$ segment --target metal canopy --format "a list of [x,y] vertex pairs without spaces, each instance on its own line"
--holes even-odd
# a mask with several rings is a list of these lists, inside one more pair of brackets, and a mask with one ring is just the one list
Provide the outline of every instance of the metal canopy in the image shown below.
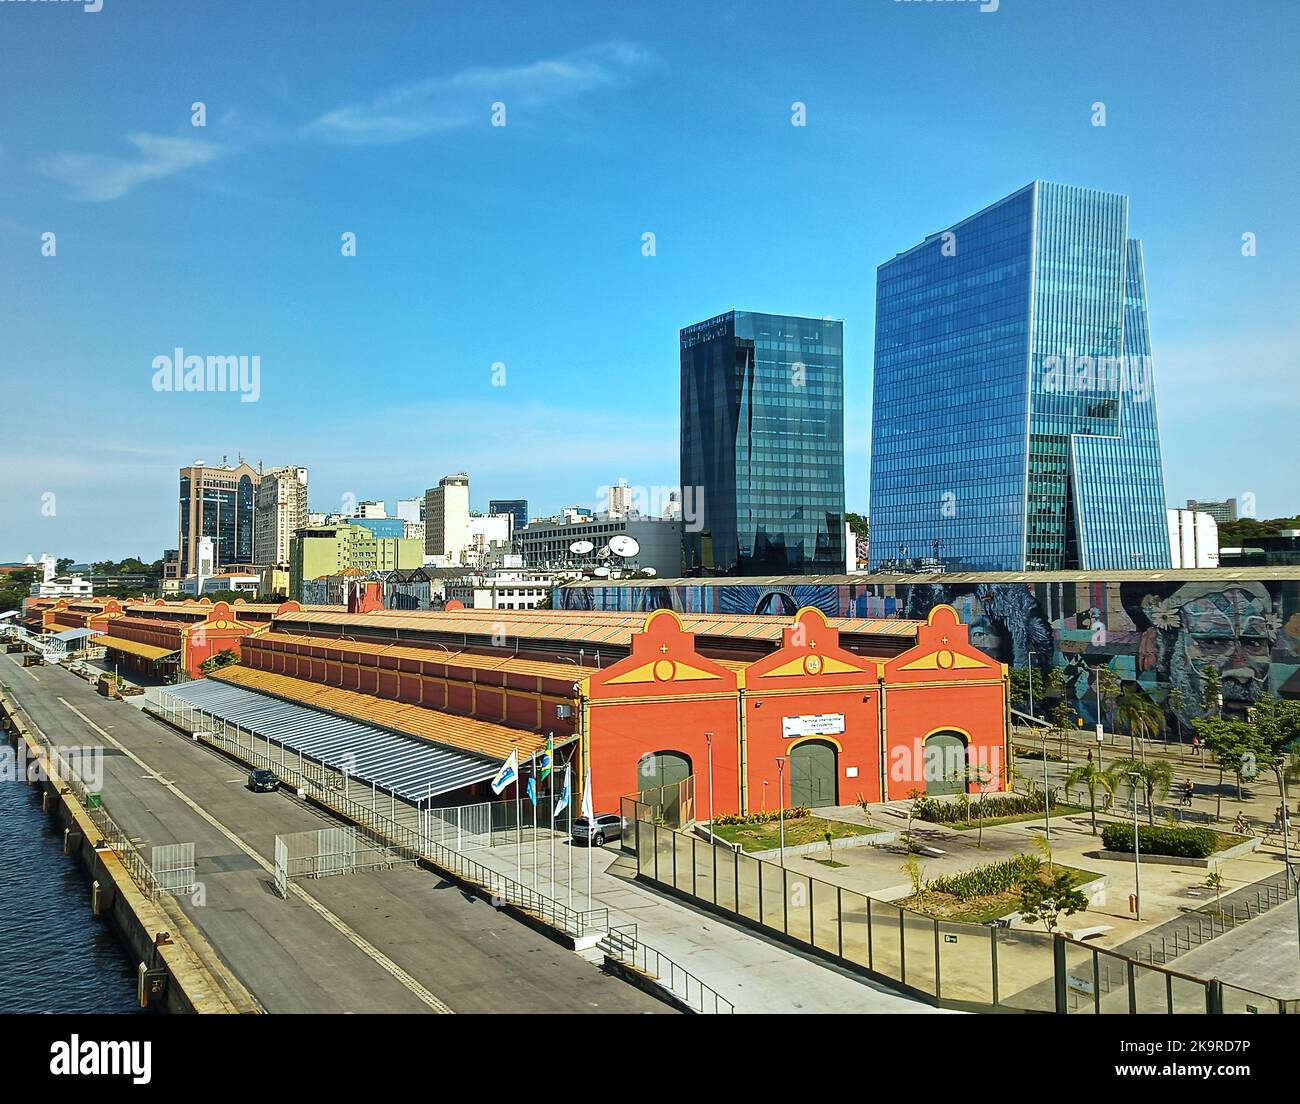
[[413,803],[495,777],[501,765],[493,760],[358,722],[211,679],[204,679],[166,688],[161,694],[188,704],[322,764],[338,769],[348,761],[350,776]]
[[85,628],[77,628],[60,632],[52,636],[51,639],[67,642],[78,640],[91,636],[103,635],[102,631]]

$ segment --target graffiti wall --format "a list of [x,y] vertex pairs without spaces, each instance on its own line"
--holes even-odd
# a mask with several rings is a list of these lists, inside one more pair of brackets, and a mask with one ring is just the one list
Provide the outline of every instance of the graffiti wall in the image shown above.
[[1127,684],[1136,683],[1184,726],[1202,714],[1202,672],[1213,666],[1221,673],[1224,715],[1242,715],[1249,705],[1266,695],[1300,699],[1300,581],[1254,581],[1237,577],[1216,581],[987,583],[961,582],[757,585],[726,583],[561,588],[554,593],[555,608],[645,612],[666,607],[682,613],[697,612],[792,615],[799,608],[812,605],[830,616],[923,619],[936,604],[951,604],[970,627],[971,641],[991,656],[1015,667],[1062,668],[1066,673],[1066,698],[1088,725],[1096,722],[1096,669],[1106,664]]

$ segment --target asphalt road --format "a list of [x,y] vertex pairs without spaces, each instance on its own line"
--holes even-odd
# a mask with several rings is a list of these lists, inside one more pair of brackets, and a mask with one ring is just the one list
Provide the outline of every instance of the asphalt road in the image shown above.
[[671,1009],[429,871],[408,867],[296,882],[304,892],[283,900],[274,892],[271,872],[274,835],[338,825],[335,819],[287,794],[252,794],[245,786],[246,768],[184,737],[126,703],[106,701],[81,680],[59,667],[23,669],[8,655],[0,677],[35,725],[56,745],[105,746],[103,806],[138,844],[194,843],[202,904],[183,896],[175,900],[269,1012],[387,1012],[660,1013]]

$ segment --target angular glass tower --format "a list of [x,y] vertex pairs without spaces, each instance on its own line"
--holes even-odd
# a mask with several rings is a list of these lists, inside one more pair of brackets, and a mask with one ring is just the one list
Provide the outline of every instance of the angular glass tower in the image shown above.
[[1037,181],[878,267],[871,484],[871,564],[936,555],[952,570],[1017,570],[1160,568],[1170,564],[1141,243],[1127,236],[1127,196]]
[[842,322],[735,311],[680,330],[683,570],[686,575],[757,575],[841,573],[845,570]]

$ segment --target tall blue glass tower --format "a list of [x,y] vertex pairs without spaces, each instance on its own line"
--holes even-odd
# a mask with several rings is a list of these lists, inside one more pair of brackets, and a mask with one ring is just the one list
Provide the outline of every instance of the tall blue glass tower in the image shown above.
[[1128,197],[1072,186],[1035,182],[883,264],[878,268],[871,474],[871,565],[936,555],[952,570],[1018,570],[1162,568],[1170,563],[1141,242],[1128,238]]
[[845,517],[842,322],[735,310],[680,331],[683,570],[688,575],[771,575],[843,573],[845,566]]

